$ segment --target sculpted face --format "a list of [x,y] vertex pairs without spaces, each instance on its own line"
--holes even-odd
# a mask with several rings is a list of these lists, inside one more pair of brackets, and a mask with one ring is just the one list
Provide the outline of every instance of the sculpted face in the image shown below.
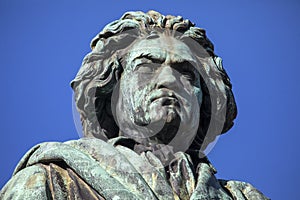
[[129,53],[123,58],[126,65],[119,83],[119,95],[116,108],[117,121],[122,134],[142,140],[146,138],[152,143],[168,143],[178,131],[185,132],[185,137],[189,137],[189,131],[193,131],[197,130],[199,122],[199,111],[202,100],[202,93],[200,85],[200,76],[195,67],[197,63],[192,53],[187,45],[171,36],[158,35],[155,37],[138,41],[130,48]]
[[[84,58],[82,65],[71,85],[74,91],[74,98],[82,125],[83,135],[79,127],[79,134],[85,137],[93,137],[105,140],[116,139],[123,135],[139,142],[134,147],[136,152],[144,152],[149,149],[157,155],[161,153],[167,153],[166,148],[183,145],[177,150],[191,154],[207,155],[206,149],[220,134],[225,133],[233,126],[233,122],[236,117],[237,111],[230,80],[222,64],[222,59],[214,54],[214,46],[207,37],[204,29],[197,27],[190,21],[179,16],[164,16],[154,11],[146,12],[127,12],[120,19],[110,23],[92,40],[91,45],[93,51]],[[161,147],[162,151],[156,151],[157,147]]]

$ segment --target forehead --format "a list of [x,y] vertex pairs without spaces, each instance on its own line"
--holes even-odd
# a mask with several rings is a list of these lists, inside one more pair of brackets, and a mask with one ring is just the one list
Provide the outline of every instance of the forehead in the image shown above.
[[143,39],[138,41],[130,48],[128,58],[127,58],[129,62],[133,61],[136,58],[141,56],[141,54],[150,54],[151,56],[163,61],[170,62],[181,62],[186,61],[195,62],[192,51],[190,49],[185,43],[171,36],[164,36],[162,35],[157,38],[151,39]]

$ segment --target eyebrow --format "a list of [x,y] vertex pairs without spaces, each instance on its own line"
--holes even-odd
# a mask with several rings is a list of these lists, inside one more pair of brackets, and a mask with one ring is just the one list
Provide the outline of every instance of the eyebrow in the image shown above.
[[[154,63],[162,64],[165,60],[164,58],[160,58],[151,53],[140,53],[139,56],[138,56],[131,61],[133,62],[139,59],[144,58],[148,59],[152,61]],[[191,69],[196,70],[197,67],[194,67],[194,65],[197,65],[197,62],[195,62],[192,60],[187,60],[180,58],[175,62],[173,63],[174,67],[175,65],[178,66],[185,64],[189,64],[186,66],[192,66]]]
[[158,57],[150,53],[141,53],[141,54],[132,60],[132,62],[133,62],[138,59],[145,58],[150,60],[154,63],[163,63],[165,59],[161,58]]

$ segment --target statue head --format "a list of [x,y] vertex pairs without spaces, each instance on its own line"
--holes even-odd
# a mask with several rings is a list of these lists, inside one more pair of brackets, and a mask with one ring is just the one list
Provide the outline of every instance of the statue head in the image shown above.
[[199,151],[203,149],[219,135],[229,130],[232,126],[237,112],[230,81],[222,65],[221,58],[215,55],[213,45],[206,36],[204,29],[195,27],[193,23],[178,16],[164,16],[154,10],[147,13],[139,12],[127,12],[121,18],[107,25],[91,42],[92,52],[86,56],[76,77],[71,83],[77,108],[80,114],[84,136],[99,138],[105,140],[120,136],[127,136],[145,145],[158,144],[170,144],[177,137],[176,144],[183,144],[187,151]]

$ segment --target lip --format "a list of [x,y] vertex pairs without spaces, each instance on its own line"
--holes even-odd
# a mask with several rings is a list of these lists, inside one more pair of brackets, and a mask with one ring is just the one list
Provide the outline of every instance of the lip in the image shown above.
[[150,103],[150,104],[157,101],[161,101],[161,105],[164,106],[171,106],[171,105],[180,107],[179,101],[177,97],[174,92],[169,90],[170,89],[160,89],[152,92],[152,96],[151,94],[149,99]]

